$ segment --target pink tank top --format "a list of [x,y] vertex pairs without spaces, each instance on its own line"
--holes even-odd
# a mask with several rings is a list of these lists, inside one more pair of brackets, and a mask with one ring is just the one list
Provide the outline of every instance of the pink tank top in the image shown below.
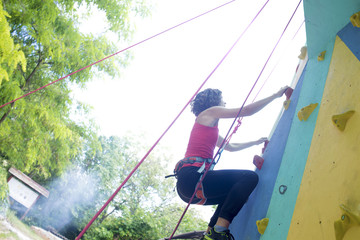
[[209,158],[213,158],[214,150],[215,149],[219,134],[219,131],[217,126],[213,127],[205,126],[195,122],[195,123],[191,132],[190,138],[185,156],[186,157],[196,157]]

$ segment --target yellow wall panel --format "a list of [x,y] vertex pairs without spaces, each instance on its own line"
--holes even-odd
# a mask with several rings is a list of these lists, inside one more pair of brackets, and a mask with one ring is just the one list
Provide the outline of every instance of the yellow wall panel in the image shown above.
[[[337,37],[321,104],[306,167],[297,200],[288,236],[289,240],[335,240],[334,222],[340,219],[342,214],[339,204],[343,204],[360,213],[360,63],[342,41]],[[345,130],[341,132],[331,121],[333,115],[341,114],[354,109],[355,113],[348,121]],[[350,232],[358,232],[355,226],[343,240],[359,240],[360,236]]]

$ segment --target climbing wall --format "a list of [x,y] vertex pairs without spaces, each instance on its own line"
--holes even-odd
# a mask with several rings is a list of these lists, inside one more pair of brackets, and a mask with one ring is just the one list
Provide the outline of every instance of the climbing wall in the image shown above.
[[[296,112],[301,116],[302,109],[317,103],[319,104],[305,121],[300,118],[294,118],[270,204],[266,217],[269,218],[269,223],[264,235],[260,239],[272,240],[291,239],[335,239],[334,221],[341,218],[340,204],[335,203],[334,211],[329,210],[331,199],[345,194],[344,189],[334,187],[333,181],[341,181],[341,176],[346,179],[340,185],[344,186],[344,182],[359,181],[355,179],[348,180],[349,173],[343,170],[345,166],[341,166],[337,176],[335,171],[336,166],[346,156],[348,147],[354,149],[356,142],[360,143],[358,127],[353,128],[355,136],[351,138],[352,144],[346,141],[341,144],[334,137],[341,132],[332,121],[332,116],[344,113],[350,106],[346,99],[352,99],[353,105],[357,104],[359,99],[352,96],[359,91],[358,79],[360,67],[356,55],[349,50],[338,36],[328,43],[327,47],[318,50],[319,54],[326,51],[323,57],[313,57],[309,59],[303,84]],[[349,41],[353,43],[354,39],[360,39],[353,31]],[[278,188],[283,185],[287,187],[287,191],[281,193]],[[360,169],[353,168],[349,166],[352,170],[354,175],[358,175]],[[351,120],[356,125],[356,111]],[[349,38],[348,34],[342,34],[345,29],[339,33],[345,39],[345,35]],[[326,214],[320,214],[319,205]],[[356,156],[350,160],[355,165]],[[355,184],[347,187],[355,190]],[[336,132],[330,134],[330,127]],[[326,164],[331,160],[331,167]],[[352,44],[358,48],[360,44]],[[330,215],[338,215],[337,219]],[[359,31],[355,27],[351,30]],[[357,238],[351,240],[360,239],[358,234]],[[341,63],[343,67],[337,66]],[[359,51],[354,48],[354,52]]]
[[[318,239],[335,240],[334,222],[341,219],[343,212],[339,206],[343,204],[357,216],[360,212],[360,166],[359,162],[360,150],[360,76],[360,28],[355,28],[349,23],[337,36],[322,100],[302,182],[287,239],[297,240],[308,239]],[[350,230],[337,230],[338,240],[344,235],[345,240],[360,240],[360,222]],[[342,221],[345,225],[346,216]],[[332,121],[333,115],[337,115]]]
[[[231,225],[231,230],[237,239],[283,240],[287,239],[359,240],[360,236],[360,185],[360,165],[357,161],[360,155],[360,123],[359,119],[360,105],[360,29],[348,22],[353,14],[360,11],[360,0],[337,1],[333,0],[304,0],[304,7],[309,60],[292,97],[297,101],[292,101],[292,105],[279,121],[269,144],[263,156],[265,160],[262,170],[257,170],[260,177],[259,185]],[[265,231],[261,236],[256,227],[256,221],[265,218],[269,220]],[[360,28],[360,14],[356,17]]]
[[[314,58],[309,58],[304,74],[304,77],[297,105],[295,107],[295,115],[292,119],[291,126],[289,134],[281,161],[281,164],[274,188],[272,190],[272,196],[267,213],[264,217],[269,218],[269,223],[265,232],[261,237],[262,240],[280,240],[287,239],[288,228],[289,229],[299,190],[311,143],[319,108],[318,106],[312,111],[304,111],[308,114],[303,114],[301,119],[307,118],[301,121],[297,116],[300,111],[321,101],[323,91],[326,80],[327,72],[330,60],[327,56],[322,62]],[[333,45],[329,44],[330,45],[326,48],[327,54],[331,56]]]
[[271,199],[272,193],[279,169],[293,118],[295,113],[295,109],[297,104],[299,95],[302,85],[304,73],[302,74],[290,98],[290,103],[287,110],[284,109],[278,122],[277,126],[270,139],[270,141],[267,145],[261,157],[265,160],[264,161],[260,169],[255,170],[259,176],[259,183],[247,202],[236,218],[233,220],[230,229],[236,239],[251,240],[260,238],[260,234],[257,229],[256,222],[259,219],[263,218],[265,216]]

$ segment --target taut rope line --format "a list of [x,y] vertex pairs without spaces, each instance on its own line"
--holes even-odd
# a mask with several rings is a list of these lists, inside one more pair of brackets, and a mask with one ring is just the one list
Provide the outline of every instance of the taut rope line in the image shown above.
[[[218,68],[226,58],[249,27],[249,25],[246,29],[232,46],[225,55],[211,72],[208,76],[203,82],[194,94],[171,123],[166,129],[163,133],[158,139],[152,146],[144,156],[125,179],[122,183],[116,190],[102,207],[94,216],[82,231],[77,237],[76,240],[79,240],[96,219],[107,206],[115,197],[121,189],[140,166],[160,141],[177,120],[180,116],[185,110],[192,100],[198,93],[208,80]],[[236,0],[231,1],[232,2]],[[226,3],[227,4],[231,2]],[[222,5],[223,6],[226,4]]]
[[[231,137],[232,136],[234,132],[229,136],[231,130],[235,124],[236,121],[238,121],[238,126],[234,128],[235,132],[237,128],[241,123],[238,119],[240,114],[246,102],[250,96],[251,93],[254,89],[263,72],[274,52],[283,36],[289,25],[302,1],[303,0],[300,0],[296,8],[287,24],[278,40],[269,56],[264,65],[259,75],[246,98],[231,126],[227,134],[222,143],[222,145],[218,150],[215,156],[209,165],[210,167],[218,156],[218,161],[219,159],[222,151],[223,151],[225,144],[229,142]],[[188,204],[179,220],[179,221],[169,239],[170,240],[171,240],[175,233],[191,203],[199,187],[206,175],[209,170],[209,167],[205,167],[205,171],[202,175]],[[268,0],[263,7],[264,8],[267,3],[270,0]]]
[[163,31],[149,37],[136,43],[121,50],[106,57],[91,64],[73,72],[67,75],[47,84],[24,95],[0,106],[0,109],[23,98],[38,91],[47,87],[55,83],[73,75],[92,66],[112,57],[119,54],[120,53],[130,49],[145,42],[149,40],[165,33],[169,31],[194,20],[211,12],[216,10],[233,2],[237,0],[232,0],[230,1],[225,3],[219,6],[205,12],[178,24]]
[[[180,218],[172,234],[169,239],[170,240],[171,240],[179,226],[193,199],[200,185],[207,173],[209,169],[207,166],[205,169],[204,175],[203,173],[196,188],[188,204]],[[270,0],[267,0],[265,3],[252,20],[238,38],[227,53],[223,59],[226,57],[239,41],[252,24],[260,14]],[[217,157],[218,159],[216,163],[219,159],[224,146],[227,141],[226,137],[230,134],[228,132],[221,145],[222,147],[219,148],[216,154],[212,160],[209,166],[211,166]],[[238,114],[239,117],[239,115],[244,105],[243,105],[240,110]],[[229,131],[230,131],[234,123],[233,123]],[[238,117],[234,118],[237,119],[237,118]]]

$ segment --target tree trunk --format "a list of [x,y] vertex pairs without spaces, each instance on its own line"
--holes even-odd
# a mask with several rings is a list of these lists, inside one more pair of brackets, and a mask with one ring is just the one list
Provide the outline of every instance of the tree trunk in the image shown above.
[[9,110],[1,117],[0,122],[0,126],[2,124],[11,111],[14,105],[14,101],[13,103],[11,103]]
[[[39,59],[38,63],[37,64],[33,70],[27,78],[24,85],[21,88],[21,90],[25,90],[24,89],[30,82],[30,81],[32,78],[34,74],[40,65],[42,61],[42,59]],[[13,108],[13,107],[15,103],[16,102],[12,102],[10,107],[8,111],[1,117],[0,121],[0,125],[2,124],[9,114]]]

